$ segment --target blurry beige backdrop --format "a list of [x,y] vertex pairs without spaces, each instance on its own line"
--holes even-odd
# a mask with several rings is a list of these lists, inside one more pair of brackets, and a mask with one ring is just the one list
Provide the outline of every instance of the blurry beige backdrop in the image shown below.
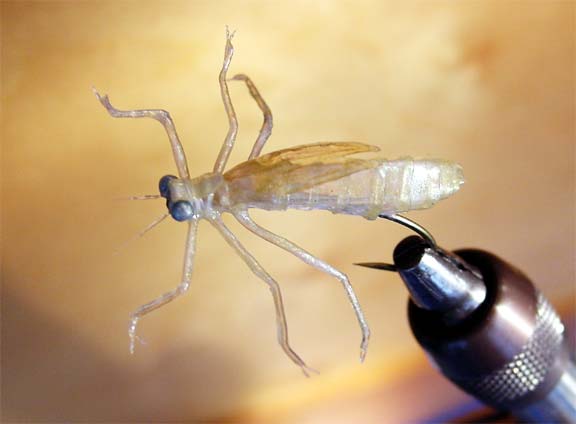
[[[360,332],[340,284],[254,237],[229,219],[230,226],[281,285],[284,292],[292,345],[321,375],[306,380],[276,344],[273,307],[268,291],[208,224],[201,225],[193,283],[187,295],[141,320],[139,334],[146,342],[129,356],[127,331],[128,313],[176,285],[180,277],[185,225],[168,220],[135,242],[124,244],[166,209],[162,201],[118,201],[119,197],[156,192],[158,177],[176,171],[163,127],[151,120],[119,120],[110,118],[91,93],[91,85],[108,94],[118,108],[163,107],[171,112],[186,150],[192,175],[210,171],[228,127],[216,82],[223,55],[226,24],[237,31],[231,73],[250,74],[272,109],[276,125],[265,152],[309,142],[355,140],[378,145],[385,157],[441,157],[462,163],[468,181],[459,194],[429,210],[407,215],[429,228],[445,248],[472,246],[489,249],[525,270],[562,311],[574,310],[574,2],[570,1],[312,1],[236,1],[2,2],[2,404],[4,420],[88,421],[213,420],[308,422],[391,422],[420,420],[467,399],[437,376],[412,338],[406,319],[406,292],[396,275],[354,267],[354,261],[390,261],[392,249],[408,232],[391,223],[319,212],[254,212],[261,224],[291,239],[350,275],[372,329],[372,339],[365,365],[358,364]],[[246,159],[261,123],[261,114],[243,86],[230,83],[241,129],[230,164]]]

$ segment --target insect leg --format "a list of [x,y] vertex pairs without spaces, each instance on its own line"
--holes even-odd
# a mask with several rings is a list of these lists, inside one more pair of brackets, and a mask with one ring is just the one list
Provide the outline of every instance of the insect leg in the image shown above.
[[164,127],[169,138],[174,158],[179,174],[181,178],[189,178],[189,174],[186,156],[176,131],[175,126],[169,112],[159,109],[129,110],[121,110],[117,109],[111,105],[108,95],[101,95],[93,87],[93,92],[101,103],[112,117],[121,118],[137,118],[148,117],[159,121]]
[[263,114],[264,120],[256,141],[249,156],[248,160],[258,157],[262,149],[269,137],[270,137],[273,125],[273,117],[270,109],[249,77],[243,74],[238,74],[231,78],[231,80],[239,80],[244,81],[248,88],[251,95],[258,105]]
[[166,293],[154,300],[141,306],[131,314],[129,326],[130,348],[130,353],[134,352],[136,336],[136,327],[138,322],[141,317],[173,300],[187,291],[189,287],[192,275],[194,257],[196,248],[196,240],[198,220],[190,220],[189,225],[185,250],[184,259],[184,263],[181,283],[173,290]]
[[224,169],[229,156],[232,150],[238,130],[238,125],[236,115],[231,101],[227,83],[226,75],[233,55],[234,49],[231,41],[234,34],[229,32],[228,27],[226,30],[226,41],[224,61],[219,77],[219,82],[221,94],[229,123],[229,129],[214,166],[214,173],[222,173]]
[[255,223],[249,215],[247,210],[234,211],[234,215],[238,221],[250,231],[269,242],[291,253],[309,265],[338,279],[343,285],[349,300],[355,313],[362,332],[360,359],[363,363],[365,357],[370,336],[370,330],[365,318],[357,297],[346,275],[320,259],[314,256],[288,240],[276,234],[269,231]]
[[277,331],[277,335],[279,343],[286,354],[294,363],[298,365],[306,376],[309,376],[309,372],[316,372],[315,370],[307,366],[297,353],[293,351],[289,344],[287,326],[282,297],[279,285],[264,269],[251,254],[250,254],[218,216],[209,220],[221,234],[229,245],[236,251],[256,276],[263,280],[269,287],[273,298],[276,313]]

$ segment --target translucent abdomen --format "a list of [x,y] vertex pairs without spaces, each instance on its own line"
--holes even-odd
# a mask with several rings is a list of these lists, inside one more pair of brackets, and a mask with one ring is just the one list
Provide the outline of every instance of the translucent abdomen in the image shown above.
[[369,219],[374,219],[380,214],[389,214],[411,210],[429,208],[440,200],[449,196],[457,191],[464,181],[461,167],[457,164],[443,160],[415,160],[407,158],[396,160],[377,160],[378,166],[360,171],[339,179],[327,182],[300,192],[281,195],[271,195],[266,199],[261,198],[253,202],[248,202],[245,206],[271,210],[281,210],[290,208],[306,210],[319,209],[338,213],[362,216]]

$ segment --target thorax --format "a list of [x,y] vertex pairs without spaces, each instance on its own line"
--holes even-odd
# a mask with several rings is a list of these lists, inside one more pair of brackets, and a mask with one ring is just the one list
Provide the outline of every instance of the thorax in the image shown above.
[[209,218],[212,214],[221,212],[228,207],[227,184],[222,175],[218,173],[207,173],[195,178],[189,179],[183,179],[175,178],[169,181],[169,193],[168,202],[173,204],[181,201],[188,202],[192,205],[194,212],[194,218],[198,219],[205,218]]

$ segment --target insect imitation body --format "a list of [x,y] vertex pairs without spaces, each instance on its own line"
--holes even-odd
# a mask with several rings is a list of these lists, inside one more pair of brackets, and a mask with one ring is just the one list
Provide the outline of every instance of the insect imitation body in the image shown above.
[[107,95],[95,94],[111,116],[123,118],[152,118],[160,122],[167,132],[179,176],[168,175],[161,178],[159,184],[160,195],[146,198],[166,198],[168,212],[176,221],[186,221],[188,225],[182,281],[175,289],[140,307],[131,314],[129,328],[130,348],[133,353],[136,336],[136,325],[141,317],[182,295],[188,290],[192,275],[198,221],[204,219],[211,223],[244,261],[256,276],[265,282],[271,291],[275,307],[279,342],[284,352],[307,374],[312,371],[289,345],[287,327],[281,293],[279,285],[246,249],[223,222],[220,215],[225,212],[231,213],[249,231],[296,256],[304,262],[332,276],[341,283],[352,306],[362,332],[360,359],[364,360],[370,335],[370,331],[356,295],[346,275],[284,238],[263,228],[253,221],[249,214],[249,208],[272,210],[301,209],[306,210],[319,209],[373,219],[379,215],[429,207],[456,192],[464,181],[460,165],[442,160],[415,160],[407,158],[396,160],[353,158],[353,154],[379,151],[377,147],[355,142],[331,142],[303,145],[262,155],[261,151],[272,131],[272,114],[250,79],[244,75],[237,75],[230,79],[243,81],[264,115],[264,123],[247,161],[240,164],[225,172],[225,167],[237,134],[237,120],[227,86],[227,72],[233,55],[232,34],[227,32],[224,60],[219,79],[221,94],[229,122],[229,128],[212,172],[194,178],[190,176],[184,151],[169,113],[163,110],[151,109],[122,111],[112,106]]

